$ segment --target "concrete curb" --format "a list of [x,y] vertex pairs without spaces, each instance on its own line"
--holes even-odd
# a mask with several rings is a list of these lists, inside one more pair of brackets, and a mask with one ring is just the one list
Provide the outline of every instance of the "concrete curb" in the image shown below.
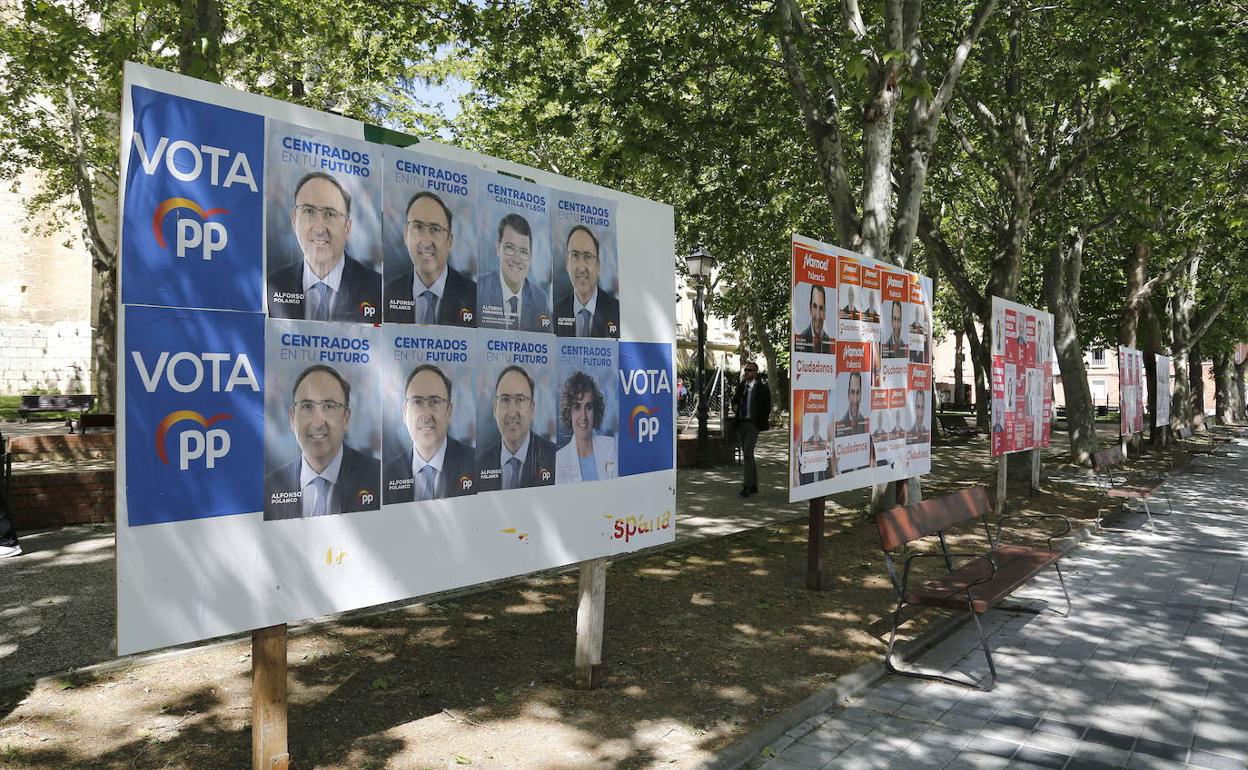
[[[882,660],[865,664],[838,678],[828,687],[810,696],[785,712],[779,714],[719,752],[712,758],[696,766],[697,770],[739,770],[756,759],[761,759],[761,752],[807,720],[835,706],[841,705],[874,686],[886,676]],[[947,638],[970,620],[969,615],[958,614],[943,621],[904,647],[900,657],[904,661],[912,661]],[[1093,523],[1073,531],[1069,536],[1055,541],[1063,554],[1069,554],[1091,538],[1101,534],[1100,527]]]

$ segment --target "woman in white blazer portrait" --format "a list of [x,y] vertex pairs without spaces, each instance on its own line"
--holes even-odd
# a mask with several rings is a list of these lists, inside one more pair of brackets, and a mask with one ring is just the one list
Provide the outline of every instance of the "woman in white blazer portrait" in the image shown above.
[[560,400],[560,424],[564,432],[571,429],[572,439],[556,452],[556,484],[617,478],[616,438],[599,434],[605,410],[604,398],[593,377],[578,370],[567,379]]

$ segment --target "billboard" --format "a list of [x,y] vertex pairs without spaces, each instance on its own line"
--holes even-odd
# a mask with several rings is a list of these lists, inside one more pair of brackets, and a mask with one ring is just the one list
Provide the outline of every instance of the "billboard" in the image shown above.
[[790,502],[929,473],[931,465],[931,412],[933,379],[931,369],[931,281],[927,277],[798,235],[792,236]]
[[1165,426],[1169,424],[1171,403],[1171,379],[1172,363],[1170,357],[1157,354],[1155,358],[1156,374],[1156,414],[1155,425],[1160,426]]
[[1053,318],[1049,313],[994,296],[992,300],[991,334],[992,342],[991,455],[995,457],[1010,453],[1044,447],[1050,445],[1053,378]]
[[1120,421],[1120,435],[1128,435],[1143,432],[1143,419],[1145,399],[1144,383],[1143,354],[1139,349],[1121,346],[1118,349]]
[[127,63],[123,100],[117,498],[118,652],[127,654],[405,599],[671,542],[675,536],[674,216],[670,206],[429,141],[402,150],[368,141],[363,123]]

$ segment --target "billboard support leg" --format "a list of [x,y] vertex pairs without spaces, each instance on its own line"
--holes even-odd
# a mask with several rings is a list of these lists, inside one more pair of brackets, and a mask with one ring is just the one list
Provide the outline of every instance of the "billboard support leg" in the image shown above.
[[1041,467],[1041,449],[1037,447],[1031,450],[1031,462],[1030,489],[1032,493],[1040,491]]
[[996,497],[994,504],[994,513],[999,516],[1003,514],[1006,496],[1007,480],[1007,476],[1008,454],[1003,453],[998,458],[997,490]]
[[252,770],[287,770],[289,763],[287,735],[287,625],[281,624],[252,631]]
[[606,558],[580,562],[579,597],[577,616],[575,659],[576,683],[581,689],[593,689],[602,685],[606,679],[602,663],[602,643],[605,607]]
[[823,559],[823,545],[825,510],[825,497],[817,497],[809,500],[808,557],[806,586],[808,590],[819,591],[822,587]]

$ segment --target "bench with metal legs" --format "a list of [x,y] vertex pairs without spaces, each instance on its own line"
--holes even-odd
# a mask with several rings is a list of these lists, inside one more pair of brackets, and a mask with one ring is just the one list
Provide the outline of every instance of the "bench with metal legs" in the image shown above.
[[[1126,461],[1120,446],[1110,448],[1098,451],[1092,455],[1092,465],[1108,498],[1122,500],[1125,508],[1126,501],[1137,500],[1144,506],[1150,532],[1156,532],[1149,500],[1159,490],[1166,501],[1167,515],[1173,513],[1172,503],[1164,486],[1165,478],[1130,480],[1122,466]],[[1104,527],[1102,517],[1098,514],[1097,525]],[[1121,472],[1121,476],[1114,474],[1117,467]]]

